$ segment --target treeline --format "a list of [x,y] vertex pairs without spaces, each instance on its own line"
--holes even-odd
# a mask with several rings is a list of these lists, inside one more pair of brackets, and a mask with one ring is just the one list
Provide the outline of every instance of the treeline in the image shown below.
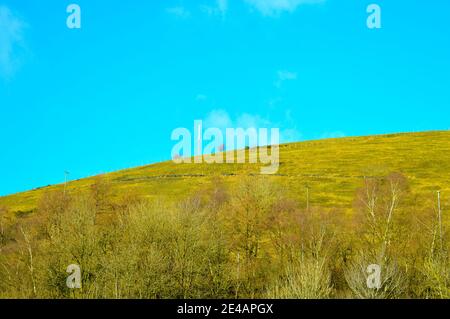
[[[85,193],[76,195],[59,191],[44,194],[35,215],[44,218],[8,225],[0,216],[0,297],[5,298],[450,298],[449,242],[434,203],[416,197],[402,174],[392,174],[386,177],[366,179],[356,194],[352,213],[318,207],[303,207],[296,200],[285,197],[286,190],[264,177],[247,177],[231,189],[216,178],[209,188],[176,204],[144,199],[131,195],[113,202],[107,182],[101,178]],[[81,268],[81,289],[69,289],[66,284],[67,268],[72,263]],[[368,265],[378,265],[381,269],[379,287],[368,286]]]

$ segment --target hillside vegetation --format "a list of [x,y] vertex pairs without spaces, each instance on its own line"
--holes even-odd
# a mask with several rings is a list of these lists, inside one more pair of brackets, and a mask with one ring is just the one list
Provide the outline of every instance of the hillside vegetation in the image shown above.
[[[277,174],[261,176],[258,164],[176,164],[170,161],[116,172],[47,187],[0,198],[0,297],[49,298],[242,298],[264,297],[285,298],[331,298],[340,297],[363,298],[450,298],[449,245],[448,237],[450,197],[450,131],[330,139],[280,145],[280,167]],[[82,273],[82,289],[68,289],[66,267],[72,264],[80,265]],[[375,289],[367,287],[367,267],[374,264],[381,266],[381,286]],[[437,191],[441,192],[441,215],[437,208]]]
[[[290,195],[302,202],[306,202],[306,187],[310,188],[310,201],[321,206],[351,208],[355,190],[360,187],[364,177],[376,176],[381,177],[393,172],[401,172],[408,178],[416,194],[429,195],[440,189],[445,193],[450,193],[450,131],[380,135],[376,136],[337,138],[280,145],[280,168],[277,174],[270,176],[270,178],[289,187]],[[169,161],[146,166],[124,170],[103,175],[110,185],[112,196],[117,197],[130,193],[141,195],[147,197],[163,197],[169,200],[176,200],[203,188],[211,183],[211,177],[221,176],[225,183],[232,185],[237,183],[244,175],[259,174],[259,164],[176,164]],[[20,215],[31,213],[44,193],[50,190],[63,189],[64,185],[55,185],[0,198],[0,205]],[[69,192],[85,190],[95,183],[95,177],[69,182],[67,188]]]

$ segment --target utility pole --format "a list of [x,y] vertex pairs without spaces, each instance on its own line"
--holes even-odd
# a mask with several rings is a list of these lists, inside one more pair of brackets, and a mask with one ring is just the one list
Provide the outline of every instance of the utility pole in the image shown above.
[[198,149],[197,151],[199,156],[202,156],[202,137],[201,135],[202,129],[201,125],[198,126],[197,141],[197,145]]
[[239,295],[240,281],[240,255],[238,251],[237,256],[237,286],[235,292],[235,298],[237,299]]
[[441,250],[442,248],[443,242],[442,225],[441,207],[440,191],[437,191],[438,203],[438,211],[439,229],[440,236]]
[[308,212],[309,210],[309,185],[306,185],[306,208]]
[[65,177],[64,188],[64,196],[66,193],[66,188],[67,184],[68,176],[70,173],[67,171],[64,172]]

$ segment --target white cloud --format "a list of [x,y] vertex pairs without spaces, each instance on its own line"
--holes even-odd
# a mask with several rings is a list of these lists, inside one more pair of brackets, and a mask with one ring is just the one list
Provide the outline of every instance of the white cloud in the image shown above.
[[[278,17],[281,13],[286,12],[293,13],[300,5],[315,4],[319,4],[324,2],[327,0],[242,0],[252,8],[258,11],[264,16]],[[197,7],[200,11],[209,16],[218,16],[225,17],[229,9],[229,0],[208,0],[208,2]],[[181,18],[187,18],[191,17],[191,11],[182,6],[177,6],[166,9],[167,12]]]
[[211,111],[203,122],[205,128],[218,128],[224,132],[226,128],[242,128],[244,129],[253,128],[257,129],[262,128],[268,128],[266,129],[277,128],[280,130],[280,141],[283,143],[297,141],[301,138],[301,134],[297,129],[289,111],[285,112],[285,119],[280,123],[275,123],[268,119],[256,114],[243,113],[237,116],[233,119],[229,116],[228,112],[221,109]]
[[179,18],[181,18],[185,19],[190,17],[191,15],[190,11],[185,8],[181,6],[179,6],[175,7],[167,8],[166,10],[168,13],[173,15]]
[[282,85],[284,81],[292,81],[297,79],[297,73],[284,70],[280,71],[278,71],[277,76],[277,81],[274,83],[276,87],[280,88]]
[[228,0],[216,0],[214,5],[204,5],[200,6],[200,9],[205,13],[210,16],[221,15],[223,18],[226,14],[228,9]]
[[262,116],[251,114],[245,113],[237,117],[236,122],[236,127],[249,128],[270,128],[272,125],[271,121],[267,119],[260,117]]
[[286,80],[293,80],[297,79],[297,73],[288,71],[279,71],[278,74],[279,79],[283,81]]
[[209,98],[204,94],[197,94],[196,98],[194,99],[199,102],[205,101]]
[[23,34],[26,26],[25,22],[15,15],[8,7],[0,5],[0,76],[8,79],[15,73],[22,63],[25,49],[24,38]]
[[226,13],[226,12],[228,8],[228,0],[217,0],[218,7],[220,11],[220,12],[225,13]]
[[296,10],[300,5],[321,3],[326,0],[243,0],[247,3],[253,7],[260,12],[263,16],[277,16],[284,12],[292,12]]
[[231,127],[233,127],[233,122],[227,112],[219,109],[220,110],[214,110],[209,113],[204,121],[204,126],[208,128],[218,128],[222,130]]

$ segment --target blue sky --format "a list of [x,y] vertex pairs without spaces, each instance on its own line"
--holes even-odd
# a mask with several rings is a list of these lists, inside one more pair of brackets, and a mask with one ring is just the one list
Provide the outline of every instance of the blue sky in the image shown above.
[[[210,125],[219,125],[280,127],[283,141],[303,140],[329,137],[445,129],[450,128],[450,1],[429,1],[281,0],[204,0],[130,1],[76,0],[71,1],[0,0],[0,132],[2,139],[0,155],[0,195],[8,194],[64,181],[64,170],[69,170],[71,179],[169,159],[174,142],[170,140],[171,131],[178,127],[192,128],[194,119],[203,119]],[[371,30],[366,27],[366,7],[373,2],[382,8],[382,29]],[[81,29],[68,29],[66,8],[71,2],[81,6]]]

